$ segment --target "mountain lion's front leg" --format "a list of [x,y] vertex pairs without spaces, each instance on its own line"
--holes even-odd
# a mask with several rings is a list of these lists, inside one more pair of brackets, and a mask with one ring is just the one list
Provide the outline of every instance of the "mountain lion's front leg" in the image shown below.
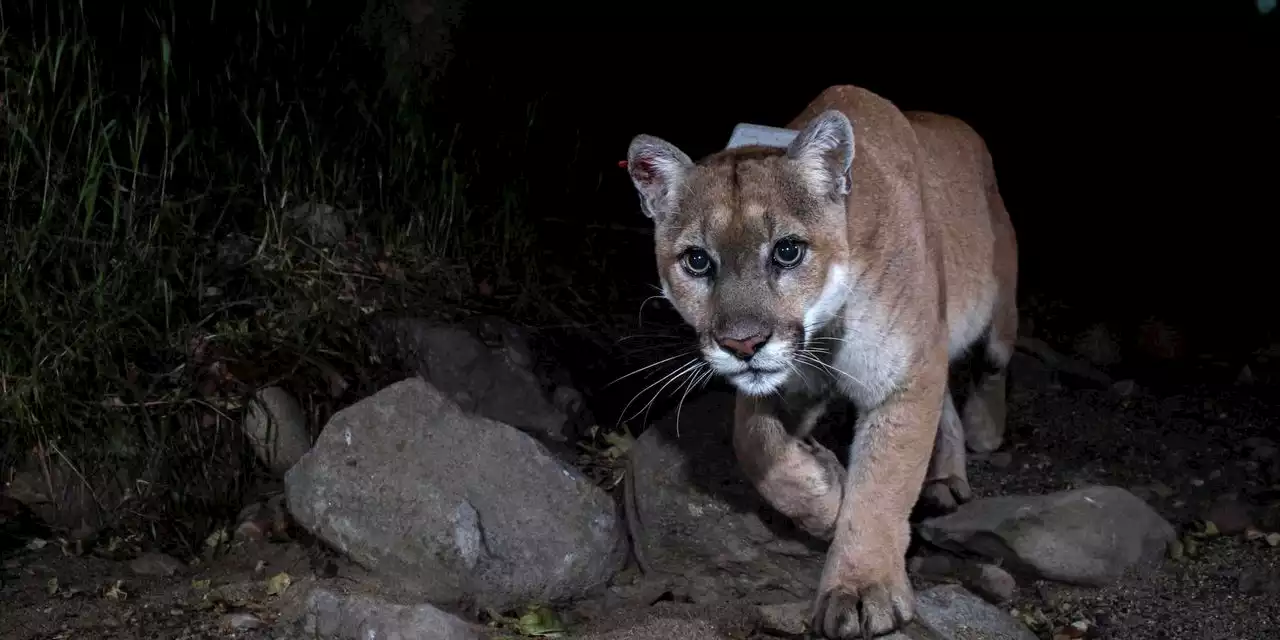
[[735,407],[734,450],[740,466],[760,495],[776,510],[789,518],[807,532],[821,539],[830,539],[839,513],[846,473],[834,453],[807,435],[823,406],[816,404],[805,409],[798,431],[800,437],[789,432],[777,411],[776,401],[770,398],[751,398],[739,394]]
[[813,611],[812,627],[826,638],[842,640],[884,634],[902,627],[914,617],[914,594],[906,572],[905,557],[910,535],[908,517],[921,491],[938,426],[945,387],[945,362],[942,377],[931,371],[909,378],[909,383],[863,413],[856,428],[841,508],[837,520]]

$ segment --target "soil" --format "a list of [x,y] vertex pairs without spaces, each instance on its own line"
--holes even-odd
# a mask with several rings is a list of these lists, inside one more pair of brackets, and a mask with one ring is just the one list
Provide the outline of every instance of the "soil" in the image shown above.
[[[1280,531],[1280,462],[1273,439],[1277,437],[1276,405],[1254,387],[1188,386],[1122,391],[1057,384],[1052,373],[1033,372],[1016,377],[1010,396],[1010,434],[1005,449],[972,462],[970,474],[976,494],[1045,493],[1097,482],[1127,487],[1149,502],[1187,536],[1182,553],[1148,575],[1134,575],[1105,588],[1073,588],[1042,582],[1022,582],[1010,607],[1046,639],[1082,637],[1136,640],[1164,638],[1257,639],[1280,637],[1280,545],[1272,546],[1263,534]],[[129,557],[138,552],[128,541],[100,540],[93,547],[37,538],[8,553],[0,570],[0,637],[16,640],[64,638],[263,638],[279,636],[268,627],[279,617],[289,598],[266,593],[273,577],[287,573],[294,585],[312,575],[344,571],[326,553],[297,541],[236,546],[171,576],[140,576],[131,569]],[[1206,516],[1220,520],[1229,533],[1202,535]],[[234,630],[228,625],[261,620],[262,629]],[[18,516],[11,512],[0,526],[13,532]]]

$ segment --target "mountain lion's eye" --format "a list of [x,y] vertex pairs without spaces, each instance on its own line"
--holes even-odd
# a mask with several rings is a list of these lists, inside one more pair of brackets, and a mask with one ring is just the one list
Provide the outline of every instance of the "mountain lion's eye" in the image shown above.
[[791,268],[797,266],[802,260],[805,254],[806,244],[798,239],[790,238],[784,238],[776,243],[774,249],[772,259],[777,266],[784,268]]
[[695,277],[704,277],[710,274],[713,264],[709,255],[705,250],[698,248],[691,248],[685,252],[682,262],[685,269],[689,274]]

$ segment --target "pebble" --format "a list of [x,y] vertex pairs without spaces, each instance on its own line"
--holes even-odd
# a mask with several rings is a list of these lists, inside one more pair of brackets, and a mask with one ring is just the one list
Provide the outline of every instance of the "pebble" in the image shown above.
[[763,629],[771,633],[785,635],[800,635],[805,633],[810,613],[810,602],[793,602],[781,604],[765,605],[757,607]]
[[149,552],[141,555],[130,562],[130,569],[136,574],[146,576],[171,576],[183,570],[185,566],[182,562],[167,554],[156,552]]
[[221,617],[219,624],[225,629],[235,631],[258,629],[265,626],[265,622],[253,614],[247,613],[230,613]]
[[992,604],[1000,605],[1013,599],[1017,589],[1016,581],[1010,573],[999,566],[988,564],[983,564],[975,567],[966,578],[965,585],[975,593]]

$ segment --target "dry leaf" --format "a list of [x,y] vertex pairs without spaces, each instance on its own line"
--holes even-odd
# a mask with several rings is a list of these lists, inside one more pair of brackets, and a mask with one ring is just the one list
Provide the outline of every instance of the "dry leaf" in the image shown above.
[[291,584],[291,576],[285,572],[281,572],[268,579],[266,592],[268,596],[275,595],[281,595],[288,589]]

